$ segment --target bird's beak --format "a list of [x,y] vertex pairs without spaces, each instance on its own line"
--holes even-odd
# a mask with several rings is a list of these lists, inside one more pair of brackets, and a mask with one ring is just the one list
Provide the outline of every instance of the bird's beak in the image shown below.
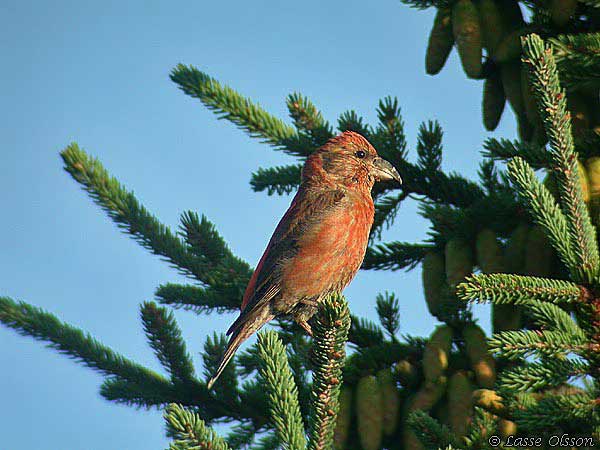
[[402,185],[402,180],[399,174],[392,164],[386,160],[380,158],[376,158],[373,163],[375,170],[374,176],[380,181],[392,180],[393,179],[397,181]]

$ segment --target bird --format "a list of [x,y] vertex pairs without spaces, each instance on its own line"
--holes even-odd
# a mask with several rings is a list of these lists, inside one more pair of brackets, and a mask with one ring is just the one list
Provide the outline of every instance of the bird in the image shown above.
[[277,226],[244,292],[239,316],[227,331],[230,339],[216,371],[207,384],[208,390],[212,387],[242,343],[275,317],[285,316],[291,318],[312,337],[312,330],[308,321],[317,311],[320,301],[332,293],[341,292],[355,276],[363,261],[374,216],[374,204],[371,193],[375,182],[393,180],[402,183],[400,175],[391,163],[381,157],[367,139],[357,132],[345,131],[329,140],[308,156],[302,169],[300,186],[289,207]]

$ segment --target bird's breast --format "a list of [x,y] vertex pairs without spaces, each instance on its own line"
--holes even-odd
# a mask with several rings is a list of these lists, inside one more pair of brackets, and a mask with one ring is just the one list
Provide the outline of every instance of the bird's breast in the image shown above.
[[297,298],[306,297],[317,297],[332,291],[342,291],[352,279],[360,267],[363,260],[367,245],[369,233],[373,222],[374,210],[370,195],[368,198],[356,197],[350,197],[338,207],[331,210],[317,221],[307,228],[298,243],[298,252],[286,265],[282,278],[284,291]]

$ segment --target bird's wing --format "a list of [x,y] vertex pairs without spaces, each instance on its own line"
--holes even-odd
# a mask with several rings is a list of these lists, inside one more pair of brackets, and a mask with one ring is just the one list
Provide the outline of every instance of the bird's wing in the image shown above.
[[343,200],[346,194],[341,190],[324,190],[317,192],[311,192],[301,189],[297,194],[276,228],[250,280],[245,292],[242,304],[240,317],[232,325],[226,334],[230,334],[234,332],[267,303],[278,295],[281,285],[281,262],[294,256],[298,251],[298,241],[311,223],[319,220],[326,212],[339,205]]

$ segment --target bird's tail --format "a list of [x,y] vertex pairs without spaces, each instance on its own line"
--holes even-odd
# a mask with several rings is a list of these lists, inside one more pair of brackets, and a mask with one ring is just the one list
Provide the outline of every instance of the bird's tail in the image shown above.
[[207,388],[211,389],[230,361],[241,344],[249,337],[266,323],[273,319],[273,315],[269,314],[268,317],[247,317],[247,319],[255,319],[253,320],[247,320],[233,332],[225,352],[222,357],[216,372],[207,384]]

